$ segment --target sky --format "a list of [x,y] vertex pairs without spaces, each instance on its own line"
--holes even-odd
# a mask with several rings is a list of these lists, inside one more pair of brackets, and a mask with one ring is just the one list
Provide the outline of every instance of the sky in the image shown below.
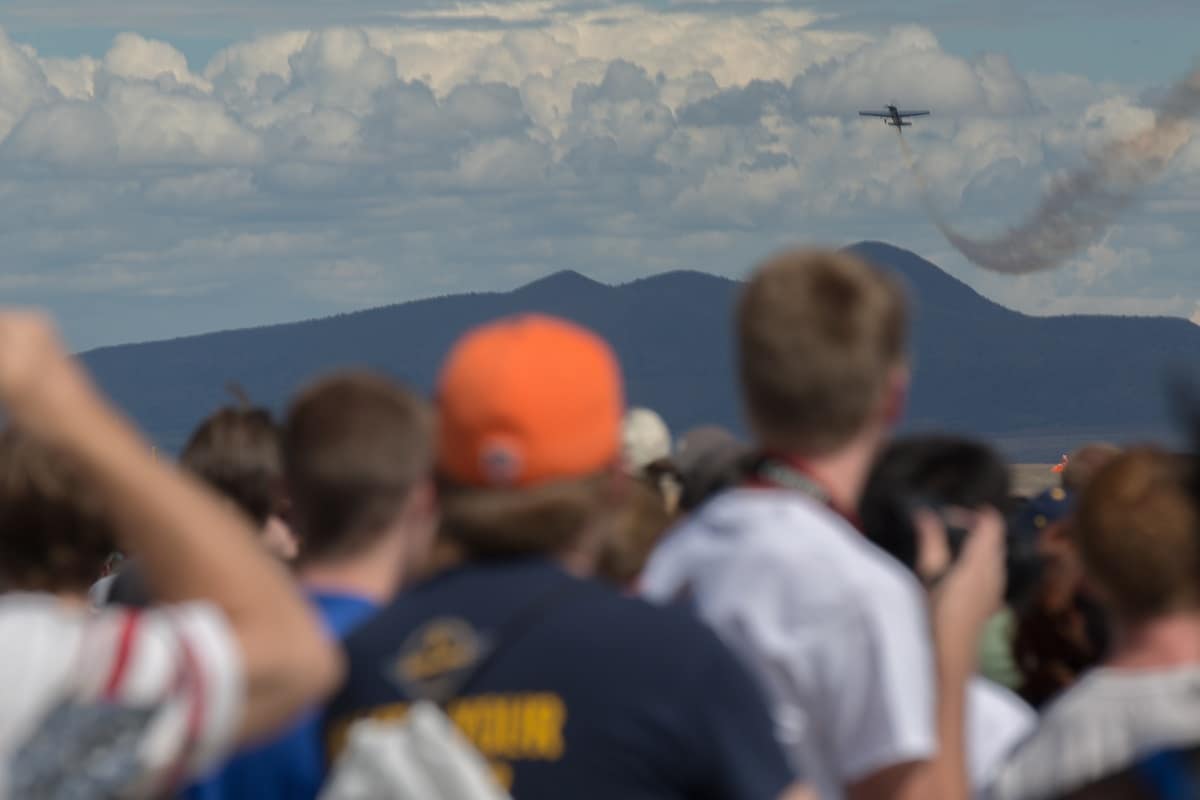
[[843,245],[874,238],[912,249],[999,302],[1028,313],[1163,314],[1200,321],[1200,128],[1109,232],[1054,272],[1017,278],[983,272],[955,252],[931,223],[892,130],[855,114],[891,102],[935,111],[906,132],[938,208],[962,231],[985,236],[1021,222],[1050,182],[1117,137],[1130,136],[1151,122],[1154,97],[1199,64],[1200,5],[1191,0],[1008,0],[817,0],[809,4],[720,0],[527,0],[453,4],[442,0],[0,0],[0,295],[5,303],[43,305],[55,312],[72,346],[80,349],[321,316],[448,293],[505,290],[568,267],[610,284],[678,268],[740,277],[771,252],[793,244]]

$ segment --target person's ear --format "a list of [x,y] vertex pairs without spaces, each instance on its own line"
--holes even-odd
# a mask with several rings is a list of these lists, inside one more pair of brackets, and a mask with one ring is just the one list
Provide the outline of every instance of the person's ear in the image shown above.
[[407,504],[410,513],[419,517],[436,519],[438,515],[438,504],[437,491],[433,480],[428,479],[422,481],[413,487],[410,493]]
[[292,529],[279,515],[271,514],[265,524],[262,535],[262,541],[271,553],[284,562],[290,562],[296,559],[299,553],[299,542]]

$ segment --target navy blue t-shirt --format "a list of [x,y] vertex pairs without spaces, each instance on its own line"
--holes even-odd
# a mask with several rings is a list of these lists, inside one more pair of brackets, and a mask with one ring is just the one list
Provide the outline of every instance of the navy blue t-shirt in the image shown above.
[[[516,560],[471,564],[443,574],[403,594],[346,640],[350,671],[343,689],[327,710],[325,742],[333,759],[344,743],[349,724],[358,718],[400,719],[413,699],[453,697],[446,711],[491,764],[497,776],[518,800],[571,797],[575,800],[706,798],[764,800],[777,797],[794,779],[775,737],[763,696],[746,669],[709,629],[684,610],[655,607],[595,582],[576,579],[546,560]],[[530,619],[460,691],[458,684],[493,646],[499,630]]]

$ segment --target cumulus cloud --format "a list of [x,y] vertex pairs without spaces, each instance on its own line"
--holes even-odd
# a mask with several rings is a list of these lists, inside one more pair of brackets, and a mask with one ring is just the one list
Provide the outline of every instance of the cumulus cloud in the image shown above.
[[809,113],[853,113],[855,109],[880,107],[880,97],[888,98],[883,102],[927,108],[934,105],[941,113],[1006,114],[1026,113],[1034,109],[1033,97],[1028,86],[1004,56],[988,53],[972,63],[942,51],[931,31],[917,27],[902,27],[894,30],[880,41],[858,49],[846,58],[833,61],[800,76],[793,87],[800,110]]
[[[1150,112],[1134,91],[1115,92],[1073,76],[1023,76],[1001,55],[965,59],[945,51],[928,30],[909,26],[875,36],[814,26],[818,14],[780,7],[653,10],[632,4],[584,10],[549,1],[396,12],[396,25],[275,32],[236,43],[202,66],[191,63],[171,44],[131,33],[119,35],[103,58],[49,58],[0,35],[0,198],[17,211],[0,220],[0,243],[11,256],[4,287],[71,308],[75,291],[106,292],[114,304],[136,309],[139,298],[241,298],[153,318],[149,331],[93,320],[75,334],[86,343],[257,322],[424,294],[505,286],[567,266],[619,281],[660,269],[691,267],[736,274],[781,242],[803,238],[832,244],[877,237],[937,254],[939,246],[890,129],[856,118],[853,111],[890,102],[934,107],[935,115],[913,131],[913,144],[940,207],[965,226],[990,226],[1019,213],[1011,198],[1036,197],[1041,181],[1104,141],[1142,125]],[[1196,197],[1200,136],[1182,149],[1169,187],[1150,201],[1178,205],[1095,247],[1061,276],[1036,284],[994,283],[949,259],[947,266],[1010,303],[1033,310],[1049,307],[1045,297],[1119,298],[1127,275],[1146,273],[1159,253],[1185,250],[1193,238],[1177,207]]]

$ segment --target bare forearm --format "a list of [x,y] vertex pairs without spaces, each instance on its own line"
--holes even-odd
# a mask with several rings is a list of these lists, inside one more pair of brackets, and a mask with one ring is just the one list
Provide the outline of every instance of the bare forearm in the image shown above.
[[969,781],[966,763],[965,732],[965,701],[966,687],[974,668],[970,659],[960,654],[949,655],[940,654],[938,676],[938,754],[934,762],[935,782],[939,789],[938,796],[947,800],[966,800],[970,793]]

